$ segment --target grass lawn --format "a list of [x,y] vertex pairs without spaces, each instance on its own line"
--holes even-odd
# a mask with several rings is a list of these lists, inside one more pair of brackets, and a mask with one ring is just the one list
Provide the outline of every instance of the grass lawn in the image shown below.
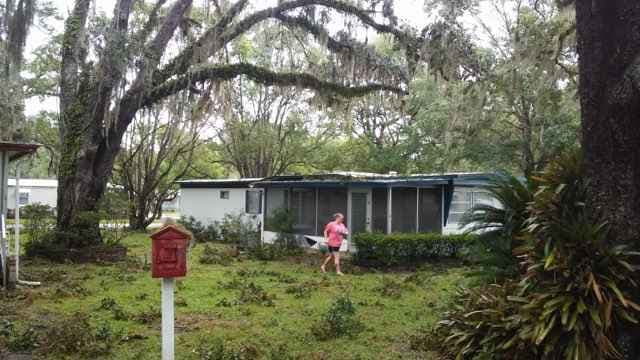
[[[264,262],[248,260],[236,261],[229,265],[204,265],[197,262],[203,246],[198,244],[190,254],[188,276],[178,282],[176,294],[176,359],[218,359],[198,354],[198,349],[215,347],[218,338],[224,339],[224,346],[238,358],[253,358],[252,353],[267,359],[437,359],[434,353],[411,351],[409,337],[433,325],[455,295],[456,286],[468,284],[472,269],[454,264],[427,265],[415,272],[376,272],[345,266],[346,277],[319,274],[319,255],[307,255],[282,261]],[[0,321],[9,320],[18,328],[30,326],[58,314],[89,313],[91,325],[98,327],[107,325],[118,340],[107,359],[160,359],[160,280],[152,279],[144,259],[149,257],[150,241],[146,234],[133,234],[123,240],[134,258],[126,263],[110,265],[91,265],[55,264],[39,261],[23,261],[23,279],[43,281],[44,285],[35,289],[19,289],[0,300]],[[365,326],[362,331],[353,335],[325,341],[318,340],[310,331],[340,294],[347,295],[355,305],[357,318]],[[250,285],[244,299],[241,284]],[[48,354],[47,358],[56,358],[55,354]]]

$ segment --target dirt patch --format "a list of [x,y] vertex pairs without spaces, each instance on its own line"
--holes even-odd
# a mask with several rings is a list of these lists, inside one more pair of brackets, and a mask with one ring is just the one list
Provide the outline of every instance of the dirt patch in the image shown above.
[[199,314],[195,313],[193,314],[186,314],[177,316],[175,324],[176,333],[183,333],[205,329],[210,330],[217,328],[222,328],[224,329],[240,327],[246,325],[246,321],[233,321],[220,319],[219,317],[206,314]]

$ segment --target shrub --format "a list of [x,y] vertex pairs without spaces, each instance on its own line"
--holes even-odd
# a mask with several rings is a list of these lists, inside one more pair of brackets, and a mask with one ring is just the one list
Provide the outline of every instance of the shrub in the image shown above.
[[229,252],[217,247],[213,246],[209,244],[205,244],[205,245],[200,256],[199,261],[202,264],[208,264],[229,265],[234,259]]
[[353,336],[362,331],[364,327],[362,323],[357,319],[355,306],[349,297],[341,296],[336,299],[328,310],[323,316],[320,321],[313,324],[311,331],[314,336],[319,340],[328,340],[338,337],[349,336]]
[[278,260],[284,258],[288,256],[294,256],[299,255],[303,252],[302,248],[298,247],[291,247],[284,246],[279,243],[273,244],[258,244],[255,246],[249,248],[247,252],[248,257],[252,259],[264,261],[269,261]]
[[240,213],[241,214],[226,214],[221,221],[217,223],[220,234],[221,240],[226,243],[236,244],[237,245],[244,248],[249,248],[257,246],[260,244],[260,231],[253,218],[251,218],[244,214]]
[[55,219],[55,209],[45,204],[35,203],[36,204],[31,204],[21,207],[21,215],[25,220],[23,223],[25,231],[31,239],[40,239],[48,232],[49,232],[54,225]]
[[416,265],[426,261],[435,259],[460,257],[462,249],[471,245],[476,237],[470,234],[458,235],[445,235],[433,233],[397,233],[388,235],[380,233],[360,233],[354,235],[354,243],[357,249],[354,259],[357,264],[365,266],[383,266]]
[[188,217],[182,216],[179,223],[192,233],[196,242],[211,242],[220,241],[220,236],[218,230],[215,225],[211,224],[206,225],[206,226],[192,216]]
[[636,324],[640,318],[640,306],[633,301],[638,290],[637,271],[640,267],[640,253],[616,243],[609,233],[605,224],[594,222],[585,205],[587,186],[583,176],[582,159],[579,154],[572,154],[552,162],[537,178],[541,185],[527,209],[526,229],[516,236],[522,237],[522,245],[513,250],[522,260],[524,271],[519,282],[503,286],[497,295],[494,288],[481,289],[467,297],[457,309],[447,314],[441,325],[447,327],[444,343],[449,347],[460,346],[456,354],[461,358],[472,358],[490,352],[494,358],[515,359],[528,359],[525,354],[531,354],[531,358],[558,359],[615,359],[622,356],[615,345],[620,329]]
[[277,236],[275,240],[275,244],[285,248],[298,248],[299,246],[294,231],[295,218],[289,209],[276,209],[270,217],[266,221],[268,228],[277,233]]
[[103,223],[101,229],[101,234],[104,244],[108,246],[114,246],[119,245],[126,236],[128,231],[129,201],[126,192],[116,189],[111,188],[106,191],[99,204],[99,216]]

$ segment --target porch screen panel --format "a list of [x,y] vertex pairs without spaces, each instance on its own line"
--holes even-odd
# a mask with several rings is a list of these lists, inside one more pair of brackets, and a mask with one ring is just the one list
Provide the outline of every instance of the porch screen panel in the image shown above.
[[266,188],[265,191],[265,231],[275,231],[270,220],[276,211],[282,209],[286,210],[288,206],[288,189],[284,188]]
[[416,196],[416,188],[393,188],[392,193],[392,232],[416,232],[416,213],[417,209]]
[[322,235],[325,225],[332,220],[331,216],[335,213],[339,212],[345,215],[345,225],[347,222],[347,189],[319,189],[318,198],[318,228],[316,232],[317,235]]
[[315,234],[315,189],[293,189],[291,193],[291,213],[295,221],[293,229],[296,234]]
[[419,212],[419,232],[434,232],[441,233],[442,229],[441,225],[442,223],[442,189],[420,189]]
[[372,191],[372,229],[374,232],[378,232],[387,233],[387,198],[388,196],[386,188],[373,188]]

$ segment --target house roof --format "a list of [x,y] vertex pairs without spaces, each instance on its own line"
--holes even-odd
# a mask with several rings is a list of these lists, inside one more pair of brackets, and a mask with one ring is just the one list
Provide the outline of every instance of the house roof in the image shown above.
[[0,141],[0,152],[8,152],[10,161],[13,161],[23,156],[34,153],[40,145],[33,143],[22,143],[4,142]]
[[409,187],[434,186],[448,184],[452,184],[460,186],[475,186],[485,184],[494,175],[490,173],[454,173],[432,174],[415,174],[405,175],[338,172],[337,172],[332,173],[307,175],[281,176],[270,177],[254,183],[255,187],[341,187],[350,186],[355,187],[359,186],[368,187]]
[[255,183],[263,179],[261,178],[238,178],[234,179],[205,179],[187,180],[177,181],[177,182],[181,188],[247,188],[254,183]]
[[[20,180],[20,187],[24,188],[29,187],[41,187],[56,188],[59,182],[55,179],[33,179],[25,178]],[[15,186],[17,180],[13,179],[8,179],[8,186]]]

